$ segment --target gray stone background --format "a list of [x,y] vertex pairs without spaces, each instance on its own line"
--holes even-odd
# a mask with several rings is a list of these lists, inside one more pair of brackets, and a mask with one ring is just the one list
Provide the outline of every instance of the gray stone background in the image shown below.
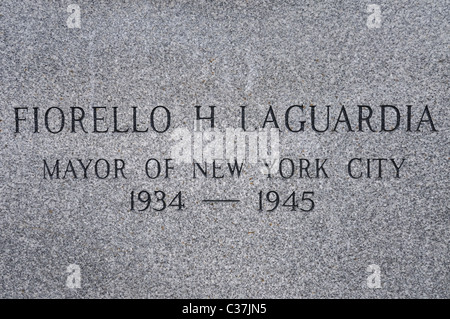
[[[361,298],[449,298],[449,168],[448,96],[449,1],[19,1],[1,0],[0,9],[1,88],[0,97],[0,298],[104,297],[185,298]],[[147,158],[167,158],[171,144],[168,134],[50,134],[14,133],[14,107],[59,108],[105,106],[124,110],[133,106],[148,109],[161,104],[172,109],[173,128],[191,126],[194,105],[217,105],[218,128],[239,126],[239,105],[248,105],[250,124],[261,124],[268,106],[272,105],[282,120],[287,107],[294,104],[344,106],[393,104],[401,108],[409,104],[420,109],[429,104],[438,131],[378,133],[281,133],[281,153],[283,157],[328,158],[331,164],[330,179],[270,179],[250,169],[239,179],[192,179],[190,166],[177,166],[177,175],[168,180],[149,180],[140,171]],[[42,159],[124,158],[132,171],[128,180],[43,180],[42,175]],[[346,174],[345,163],[352,157],[407,158],[401,178],[351,180]],[[257,191],[275,189],[284,194],[294,191],[315,190],[316,209],[308,214],[281,209],[274,212],[257,212]],[[129,210],[129,191],[162,189],[172,196],[181,190],[185,197],[186,210],[135,212]],[[368,29],[366,7],[370,2],[382,6],[382,28]],[[66,288],[66,267],[73,263],[81,266],[82,289]],[[68,29],[66,7],[77,2],[81,9],[81,29]],[[371,264],[380,265],[382,289],[368,289],[366,267]],[[243,199],[236,205],[201,204],[202,198],[224,196]]]

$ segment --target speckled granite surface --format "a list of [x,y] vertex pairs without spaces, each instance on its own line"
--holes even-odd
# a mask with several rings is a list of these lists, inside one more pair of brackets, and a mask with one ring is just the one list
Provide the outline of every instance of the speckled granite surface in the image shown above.
[[[77,1],[80,9],[80,28],[69,28],[67,7],[75,1],[0,1],[1,88],[0,97],[0,298],[101,298],[122,297],[151,298],[449,298],[449,59],[449,1],[196,1]],[[217,130],[240,126],[240,105],[247,105],[247,125],[260,128],[271,106],[280,125],[280,157],[294,159],[327,159],[328,178],[266,178],[255,165],[246,168],[240,178],[192,178],[192,165],[179,163],[170,178],[149,179],[142,170],[148,158],[168,159],[174,142],[169,138],[176,128],[192,128],[196,105],[216,107]],[[345,122],[334,132],[316,133],[307,121],[305,132],[292,133],[285,128],[285,113],[290,105],[305,105],[305,113],[315,104],[323,117],[327,104],[331,106],[331,122],[335,123],[344,104],[355,132],[347,132]],[[76,160],[121,159],[126,163],[126,178],[95,178],[91,170],[87,178],[43,179],[43,161],[60,160],[63,173],[71,159],[78,177],[84,176]],[[119,127],[130,126],[133,106],[146,118],[156,106],[165,106],[171,111],[171,128],[165,133],[112,133],[113,107],[121,114]],[[314,191],[315,209],[310,212],[292,211],[282,206],[272,212],[258,210],[258,191],[277,190],[284,199],[292,192]],[[139,212],[130,210],[130,192],[163,190],[171,199],[181,190],[186,208]],[[392,132],[358,132],[358,104],[373,107],[374,127],[380,128],[380,105],[395,105],[401,112],[400,128]],[[351,158],[405,160],[399,179],[394,177],[392,168],[386,164],[384,178],[350,179],[346,165]],[[60,133],[52,134],[45,130],[44,113],[51,107],[63,110],[67,124]],[[86,132],[70,133],[70,107],[79,107],[86,111]],[[80,265],[81,288],[66,287],[69,264]],[[367,287],[368,265],[380,266],[381,289]],[[107,107],[100,110],[106,119],[98,123],[101,128],[110,126],[110,133],[93,133],[92,108]],[[420,132],[414,131],[427,104],[437,132],[424,122]],[[371,25],[367,5],[376,3],[381,9],[380,24]],[[203,203],[209,198],[238,198],[239,203]],[[412,132],[406,131],[407,104],[412,106]],[[39,133],[33,133],[33,110],[38,107]],[[61,116],[55,109],[49,116],[50,127]],[[16,134],[16,108],[29,108],[18,113],[20,129]]]

